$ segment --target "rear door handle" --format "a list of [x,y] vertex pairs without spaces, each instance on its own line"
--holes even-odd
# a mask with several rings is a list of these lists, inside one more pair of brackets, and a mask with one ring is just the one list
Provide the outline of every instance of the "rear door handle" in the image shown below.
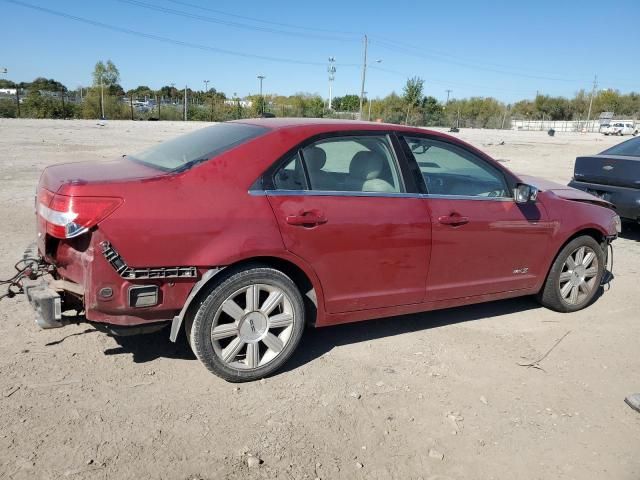
[[286,222],[291,225],[298,226],[310,227],[320,225],[327,223],[327,219],[322,213],[315,211],[306,211],[296,215],[290,215],[286,217]]
[[457,213],[453,213],[447,216],[440,216],[438,219],[439,223],[446,225],[454,226],[458,226],[466,224],[469,222],[469,218],[465,216],[461,216]]

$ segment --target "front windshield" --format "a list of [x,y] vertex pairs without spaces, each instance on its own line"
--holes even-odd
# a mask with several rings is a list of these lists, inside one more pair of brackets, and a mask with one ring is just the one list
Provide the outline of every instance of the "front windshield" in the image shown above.
[[239,123],[222,123],[200,129],[158,144],[137,154],[126,156],[131,160],[141,162],[163,170],[185,169],[195,164],[209,159],[219,154],[266,132],[267,128]]

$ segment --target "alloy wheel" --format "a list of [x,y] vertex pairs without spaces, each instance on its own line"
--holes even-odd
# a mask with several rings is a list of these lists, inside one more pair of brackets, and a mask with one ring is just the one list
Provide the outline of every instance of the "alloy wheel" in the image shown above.
[[590,297],[592,290],[597,287],[596,282],[599,270],[598,258],[594,250],[587,246],[581,246],[572,252],[565,261],[559,277],[559,288],[561,297],[568,305],[577,305],[583,302]]
[[252,284],[238,290],[224,300],[216,313],[211,329],[211,340],[215,354],[228,366],[239,369],[254,369],[268,364],[280,355],[291,338],[296,319],[291,300],[285,291],[273,285],[263,284]]

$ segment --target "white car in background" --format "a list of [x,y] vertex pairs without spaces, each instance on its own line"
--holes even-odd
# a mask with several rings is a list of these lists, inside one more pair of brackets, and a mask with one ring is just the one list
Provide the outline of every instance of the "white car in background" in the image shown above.
[[639,129],[631,122],[615,122],[606,127],[602,130],[605,135],[621,135],[619,136],[628,135],[637,135]]

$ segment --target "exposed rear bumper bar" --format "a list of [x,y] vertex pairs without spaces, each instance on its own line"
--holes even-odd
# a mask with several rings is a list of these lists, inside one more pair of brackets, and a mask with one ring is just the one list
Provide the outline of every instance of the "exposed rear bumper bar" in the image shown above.
[[35,311],[36,319],[36,324],[43,329],[58,328],[66,324],[62,319],[62,311],[63,301],[58,292],[50,288],[47,282],[43,279],[38,280],[24,285],[24,291],[29,302]]

